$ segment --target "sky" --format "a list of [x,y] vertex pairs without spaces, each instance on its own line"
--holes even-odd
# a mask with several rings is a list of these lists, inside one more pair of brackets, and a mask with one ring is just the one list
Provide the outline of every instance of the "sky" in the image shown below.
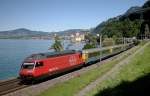
[[61,31],[69,29],[86,29],[95,27],[100,23],[112,17],[120,15],[127,11],[131,6],[142,6],[146,0],[0,0],[0,31],[17,29],[18,28],[26,28],[31,30],[40,31],[52,32],[53,31]]

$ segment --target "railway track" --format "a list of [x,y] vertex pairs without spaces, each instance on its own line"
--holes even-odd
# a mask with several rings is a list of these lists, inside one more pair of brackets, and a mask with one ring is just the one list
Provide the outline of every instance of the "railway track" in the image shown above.
[[8,83],[12,83],[18,81],[18,79],[16,78],[14,79],[12,79],[0,82],[0,86],[5,85]]
[[[16,78],[16,79],[7,80],[7,81],[0,82],[0,96],[3,95],[5,95],[9,93],[12,93],[18,90],[31,86],[32,87],[31,85],[27,85],[21,84],[19,79]],[[115,52],[115,53],[108,56],[105,56],[101,59],[103,60],[107,59],[116,55],[124,51],[126,50],[124,50],[120,52]],[[67,80],[69,78],[73,77],[71,76],[73,75],[69,75],[68,72],[66,75],[68,74],[69,76],[67,76],[67,78],[65,76],[61,76],[66,79],[63,80]],[[78,70],[77,72],[71,72],[70,74],[75,74],[75,73],[77,74],[73,76],[79,75],[78,74]],[[53,79],[49,81],[53,82],[58,81],[56,80],[52,81],[54,80]],[[34,85],[37,86],[38,86],[38,84]],[[57,79],[56,77],[55,79]],[[53,84],[52,82],[51,84]],[[80,74],[80,71],[79,72]]]
[[29,86],[30,85],[24,85],[20,83],[19,79],[15,78],[17,79],[13,79],[2,82],[0,82],[0,96],[3,95],[10,93],[15,91]]
[[[0,82],[0,96],[8,94],[16,91],[30,86],[32,85],[27,85],[21,84],[19,79],[17,78],[13,79],[11,79],[6,81]],[[65,79],[64,80],[70,78],[71,78],[72,75],[68,76],[66,77],[68,78],[66,78],[64,74]],[[69,75],[68,73],[73,74],[77,72],[75,71],[71,72],[72,73],[68,72],[66,75],[68,74]],[[53,81],[53,79],[49,81],[53,82],[56,80]],[[101,58],[103,59],[107,59],[109,57],[105,58]],[[115,53],[114,55],[116,55]],[[57,79],[56,77],[55,79]],[[51,84],[53,84],[52,82]]]

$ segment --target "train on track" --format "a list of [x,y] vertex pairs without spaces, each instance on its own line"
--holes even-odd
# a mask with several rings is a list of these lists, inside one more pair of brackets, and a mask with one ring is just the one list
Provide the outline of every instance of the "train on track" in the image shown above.
[[47,77],[48,77],[61,73],[77,68],[80,68],[86,65],[88,65],[92,63],[93,62],[99,61],[101,57],[101,59],[106,58],[115,54],[117,54],[128,49],[133,47],[134,46],[131,42],[130,44],[125,44],[113,46],[100,48],[96,48],[79,51],[71,50],[67,50],[60,52],[51,52],[43,53],[33,54],[25,59],[22,64],[19,73],[19,77],[21,81],[33,81],[46,78]]

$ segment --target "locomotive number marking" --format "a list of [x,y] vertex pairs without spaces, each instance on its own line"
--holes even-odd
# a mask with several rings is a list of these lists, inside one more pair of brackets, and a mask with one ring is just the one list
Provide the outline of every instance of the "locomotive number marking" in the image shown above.
[[71,56],[70,58],[69,56],[69,61],[70,65],[75,65],[77,60],[75,56]]

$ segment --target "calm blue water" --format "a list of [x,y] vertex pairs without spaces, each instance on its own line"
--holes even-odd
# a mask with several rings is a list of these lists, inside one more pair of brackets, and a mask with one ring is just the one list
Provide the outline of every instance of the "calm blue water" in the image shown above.
[[[21,63],[25,58],[26,57],[29,55],[30,55],[34,53],[46,52],[50,51],[48,50],[49,46],[54,42],[51,40],[14,40],[0,39],[0,80],[7,79],[7,78],[16,77],[18,76],[18,72],[20,68]],[[70,46],[69,49],[76,49],[78,50],[82,48],[83,46],[83,44],[75,44],[74,46]],[[63,43],[65,47],[66,48],[69,43],[70,45],[69,41],[64,41]]]

